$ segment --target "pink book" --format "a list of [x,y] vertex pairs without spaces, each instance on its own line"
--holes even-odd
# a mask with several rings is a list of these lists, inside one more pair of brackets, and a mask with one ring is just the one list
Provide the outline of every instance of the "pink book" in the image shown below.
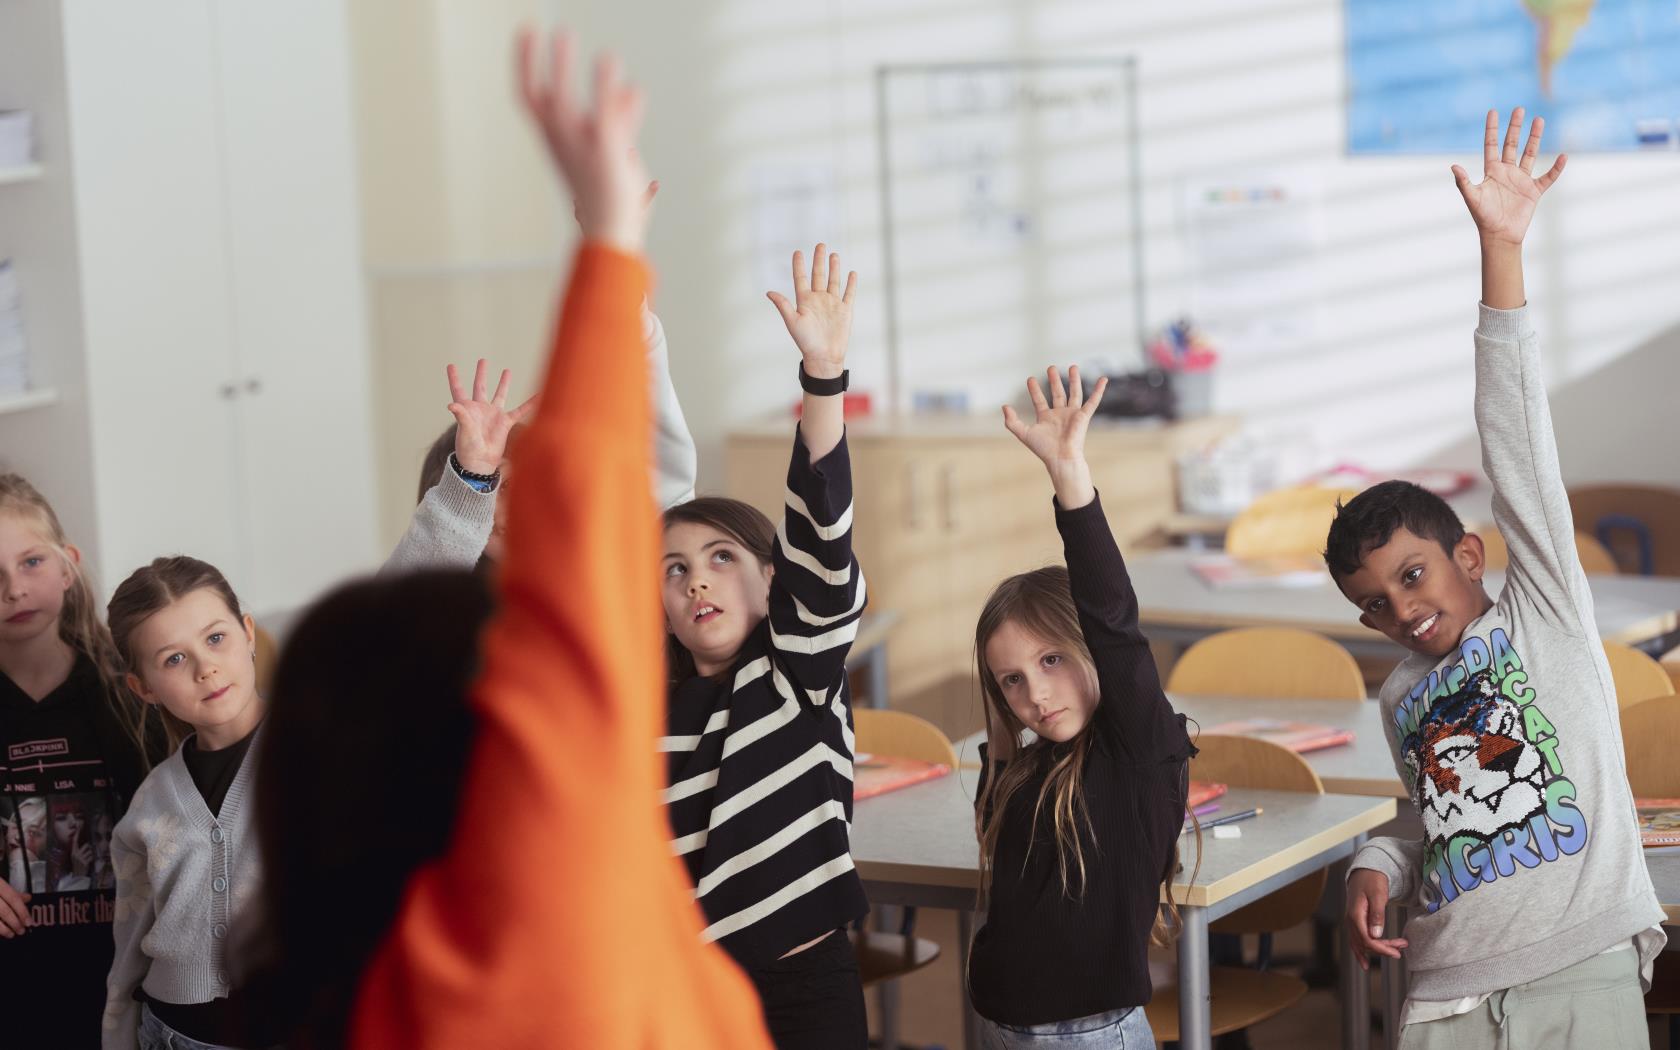
[[1205,732],[1226,735],[1254,737],[1282,745],[1298,754],[1350,743],[1354,738],[1353,731],[1315,723],[1291,721],[1261,717],[1223,723],[1205,728]]
[[1194,810],[1211,801],[1224,795],[1228,789],[1226,784],[1189,780],[1189,790],[1186,809]]
[[905,787],[942,777],[950,772],[950,766],[914,759],[880,755],[858,754],[854,762],[854,801],[861,800]]
[[1680,846],[1680,798],[1636,798],[1635,802],[1643,847],[1649,848]]

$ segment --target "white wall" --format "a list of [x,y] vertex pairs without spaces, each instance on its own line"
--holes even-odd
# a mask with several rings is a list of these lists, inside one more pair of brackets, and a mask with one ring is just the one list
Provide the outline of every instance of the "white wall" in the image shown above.
[[[382,402],[387,533],[401,526],[424,443],[443,426],[441,363],[487,352],[534,366],[551,306],[553,258],[569,250],[570,224],[554,222],[555,198],[513,106],[507,59],[512,25],[540,9],[580,30],[585,51],[615,47],[651,96],[643,150],[662,187],[650,248],[660,278],[655,300],[670,335],[673,373],[702,452],[702,489],[721,478],[723,437],[732,423],[784,408],[792,399],[792,351],[758,280],[754,247],[756,176],[768,165],[828,165],[839,175],[841,223],[830,235],[865,280],[854,335],[854,385],[879,391],[883,383],[882,241],[876,172],[873,72],[878,63],[1078,55],[1134,55],[1139,61],[1151,323],[1160,323],[1194,306],[1192,260],[1180,196],[1186,181],[1292,170],[1319,184],[1322,233],[1315,284],[1275,311],[1316,315],[1317,336],[1281,352],[1226,356],[1216,403],[1270,429],[1306,430],[1329,456],[1381,469],[1447,457],[1470,432],[1470,335],[1478,286],[1475,237],[1447,169],[1455,159],[1474,168],[1477,142],[1455,157],[1386,159],[1345,155],[1344,102],[1347,90],[1341,0],[1208,0],[1180,7],[1082,0],[841,0],[799,5],[760,0],[675,4],[658,0],[503,0],[463,10],[436,0],[409,9],[426,26],[427,50],[401,59],[428,64],[428,94],[397,91],[398,77],[371,75],[366,34],[359,46],[363,129],[371,112],[407,113],[425,127],[433,170],[408,170],[407,178],[436,190],[430,210],[368,216],[370,252],[377,222],[402,226],[448,215],[446,266],[403,268],[375,253],[375,313],[386,394]],[[1549,379],[1562,384],[1617,358],[1680,320],[1673,289],[1680,261],[1680,155],[1580,155],[1547,202],[1531,236],[1530,289],[1548,345]],[[382,146],[364,136],[365,199],[399,201],[398,166],[376,180]],[[1665,457],[1626,457],[1629,476],[1680,484],[1680,469]],[[1049,363],[1042,348],[1022,347],[1021,372]],[[1607,430],[1598,438],[1638,446],[1641,435]],[[1626,407],[1604,403],[1586,410],[1619,419]],[[954,294],[952,311],[981,310]],[[401,41],[388,41],[382,63],[391,63]],[[1630,395],[1657,400],[1664,392],[1646,387]],[[1500,107],[1536,100],[1488,99]]]

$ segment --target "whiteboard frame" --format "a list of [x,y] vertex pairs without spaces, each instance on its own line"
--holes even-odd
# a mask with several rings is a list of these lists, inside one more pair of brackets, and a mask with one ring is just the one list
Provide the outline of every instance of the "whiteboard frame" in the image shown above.
[[1069,58],[1015,59],[879,64],[875,71],[876,118],[878,175],[882,228],[886,350],[887,365],[886,398],[889,413],[895,418],[908,413],[901,400],[900,332],[891,177],[890,118],[887,103],[888,78],[906,74],[964,72],[1066,70],[1097,68],[1118,71],[1126,87],[1131,225],[1135,340],[1140,355],[1146,343],[1148,310],[1142,196],[1142,175],[1136,57],[1132,56],[1089,56]]

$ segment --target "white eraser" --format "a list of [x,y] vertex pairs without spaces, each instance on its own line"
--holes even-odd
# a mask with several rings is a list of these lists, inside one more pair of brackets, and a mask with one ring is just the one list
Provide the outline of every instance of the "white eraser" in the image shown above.
[[1240,838],[1242,834],[1241,827],[1234,825],[1219,825],[1212,829],[1215,839],[1229,839]]

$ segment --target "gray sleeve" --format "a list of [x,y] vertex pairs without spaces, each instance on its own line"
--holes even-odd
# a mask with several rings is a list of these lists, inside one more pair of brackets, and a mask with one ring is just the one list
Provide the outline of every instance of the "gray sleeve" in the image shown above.
[[102,1050],[134,1050],[138,1045],[138,1006],[132,995],[146,975],[149,962],[141,946],[155,922],[155,911],[144,846],[125,819],[114,829],[110,846],[113,869],[116,878],[114,915],[112,927],[114,942],[113,963],[107,979],[107,999],[102,1021]]
[[476,565],[490,538],[493,527],[497,492],[481,493],[466,484],[452,469],[446,469],[441,480],[429,490],[416,509],[404,534],[382,568],[381,573],[398,573],[435,568],[455,568],[470,569]]
[[1388,898],[1391,903],[1397,901],[1406,906],[1416,906],[1419,902],[1415,899],[1419,890],[1418,875],[1422,870],[1424,858],[1424,843],[1420,840],[1408,840],[1395,837],[1379,837],[1368,840],[1358,851],[1350,864],[1348,875],[1361,868],[1379,871],[1388,878]]
[[644,340],[648,347],[656,425],[655,495],[661,510],[694,499],[697,474],[697,450],[687,424],[670,375],[666,337],[661,323],[655,313],[643,306]]
[[1575,547],[1574,524],[1560,469],[1549,407],[1541,374],[1539,340],[1532,328],[1526,307],[1504,312],[1482,306],[1475,338],[1476,356],[1475,416],[1482,446],[1483,468],[1493,486],[1493,517],[1508,546],[1507,592],[1520,599],[1555,626],[1573,635],[1592,630],[1592,595]]

